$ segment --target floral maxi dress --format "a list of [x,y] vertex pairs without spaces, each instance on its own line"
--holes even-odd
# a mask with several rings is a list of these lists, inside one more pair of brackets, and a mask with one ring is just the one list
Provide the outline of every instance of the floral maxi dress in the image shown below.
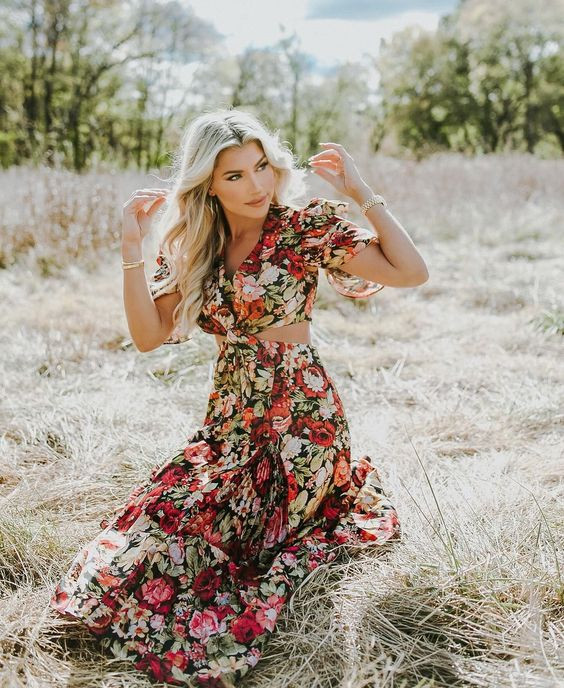
[[[49,604],[58,612],[80,620],[116,657],[130,660],[153,680],[176,686],[231,686],[257,664],[284,604],[313,569],[336,558],[339,546],[378,547],[401,537],[397,513],[382,487],[378,472],[367,455],[351,460],[349,429],[341,401],[314,345],[262,340],[254,335],[265,329],[310,319],[316,292],[319,268],[325,269],[329,281],[338,292],[353,297],[371,296],[383,286],[350,275],[338,268],[378,238],[373,232],[344,218],[348,204],[315,197],[303,209],[271,203],[258,243],[229,280],[220,254],[205,287],[206,299],[198,323],[205,332],[227,336],[219,348],[204,422],[179,452],[152,470],[145,482],[134,489],[126,503],[99,524],[104,529],[77,554],[53,593]],[[171,273],[161,251],[150,287],[155,297]],[[173,332],[166,344],[183,342],[182,335]]]

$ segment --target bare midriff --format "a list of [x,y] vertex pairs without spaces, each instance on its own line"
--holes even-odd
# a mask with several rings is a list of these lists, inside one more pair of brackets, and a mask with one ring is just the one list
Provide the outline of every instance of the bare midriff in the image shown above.
[[[254,337],[270,341],[281,341],[295,343],[311,344],[310,331],[310,321],[306,321],[308,320],[283,326],[268,328],[258,333],[254,333]],[[215,334],[217,345],[220,346],[226,340],[225,336]]]

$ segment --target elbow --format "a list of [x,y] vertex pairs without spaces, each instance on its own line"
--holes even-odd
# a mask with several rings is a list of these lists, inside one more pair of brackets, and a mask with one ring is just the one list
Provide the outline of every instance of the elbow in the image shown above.
[[419,286],[423,284],[428,281],[429,277],[428,269],[424,268],[424,269],[418,271],[407,276],[404,282],[404,286],[409,287],[414,287]]
[[159,344],[155,345],[141,342],[133,341],[134,344],[138,352],[143,353],[149,352],[154,350],[158,348]]

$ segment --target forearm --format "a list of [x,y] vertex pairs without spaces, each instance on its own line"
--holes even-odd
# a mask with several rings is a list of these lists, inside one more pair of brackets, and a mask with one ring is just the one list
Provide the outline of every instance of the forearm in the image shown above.
[[[381,249],[387,259],[394,267],[407,275],[428,278],[428,272],[425,262],[407,232],[399,222],[388,209],[379,203],[370,207],[366,212],[366,216],[376,231],[379,238]],[[350,196],[360,205],[376,193],[366,184]]]
[[[137,267],[123,270],[123,295],[124,305],[129,331],[132,339],[138,350],[143,352],[152,350],[156,346],[155,342],[159,342],[160,333],[162,326],[159,312],[152,298],[142,265]],[[130,243],[122,242],[122,257],[125,262],[137,261],[142,259],[142,247],[140,242]]]

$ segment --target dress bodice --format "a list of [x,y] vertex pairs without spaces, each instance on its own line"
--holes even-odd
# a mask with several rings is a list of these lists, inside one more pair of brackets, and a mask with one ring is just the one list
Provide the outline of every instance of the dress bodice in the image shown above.
[[[378,243],[378,236],[371,230],[358,226],[345,218],[349,203],[314,197],[303,209],[281,204],[271,204],[256,245],[235,272],[231,279],[226,276],[223,255],[216,256],[211,273],[204,282],[204,304],[197,321],[198,326],[206,333],[222,335],[235,343],[269,328],[276,328],[306,320],[310,321],[317,290],[319,268],[325,269],[329,283],[340,293],[351,298],[360,298],[370,296],[381,290],[384,286],[352,275],[339,268],[372,242]],[[150,289],[154,297],[159,293],[159,283],[171,274],[163,255],[160,251],[157,260],[158,267],[152,277]],[[175,330],[165,343],[179,343],[189,338]]]

